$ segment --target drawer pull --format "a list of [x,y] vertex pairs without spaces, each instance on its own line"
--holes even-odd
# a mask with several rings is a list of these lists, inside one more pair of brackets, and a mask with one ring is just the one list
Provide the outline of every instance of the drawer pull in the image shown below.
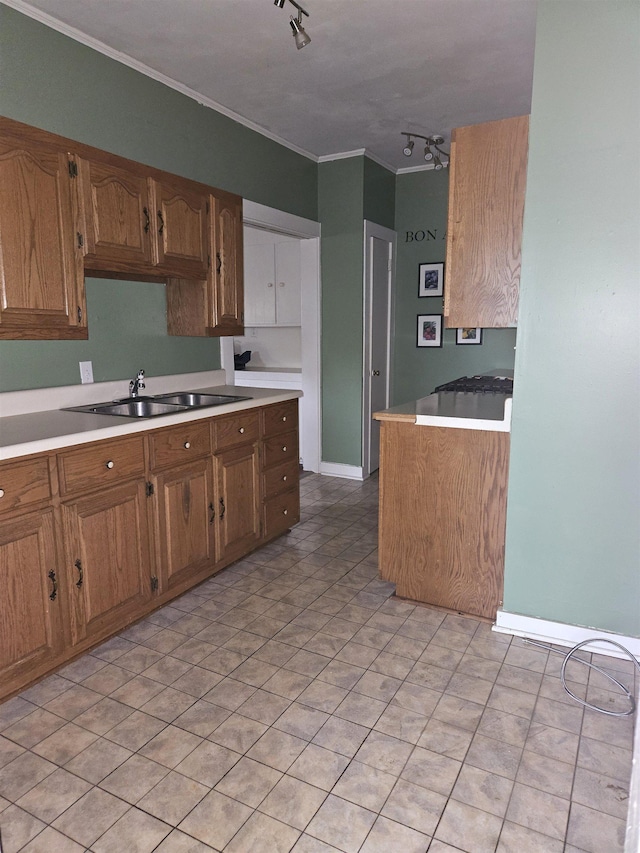
[[213,524],[215,520],[215,507],[212,501],[209,504],[209,510],[211,514],[209,520],[209,524]]
[[219,517],[221,521],[224,517],[226,509],[224,501],[224,498],[221,497],[219,502],[220,502],[221,509]]
[[282,449],[283,452],[286,452],[287,451],[287,447],[285,446],[283,446]]
[[114,467],[114,462],[111,460],[110,460],[106,462],[106,468],[109,469],[113,469]]
[[49,596],[50,600],[55,600],[57,595],[57,581],[55,571],[51,570],[48,574],[48,578],[52,581],[52,590]]
[[283,421],[281,422],[285,422],[287,421],[287,417],[288,416],[284,415],[281,420]]
[[240,434],[244,434],[245,433],[245,429],[244,427],[240,427],[238,430],[238,431]]
[[285,516],[288,515],[288,509],[284,509],[283,511],[283,515]]
[[282,480],[284,482],[286,482],[288,478],[287,475],[283,475]]
[[3,498],[5,494],[4,490],[0,488],[0,498]]
[[81,588],[83,584],[83,569],[82,564],[80,559],[77,559],[74,564],[78,572],[79,576],[76,585],[79,588]]
[[184,448],[188,450],[189,449],[191,448],[191,443],[188,441],[187,440],[184,444]]

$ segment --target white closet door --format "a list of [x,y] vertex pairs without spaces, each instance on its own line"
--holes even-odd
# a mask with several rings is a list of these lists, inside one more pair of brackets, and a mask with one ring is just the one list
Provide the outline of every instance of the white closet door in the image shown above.
[[275,249],[276,291],[276,321],[278,325],[295,326],[301,325],[301,272],[300,241],[293,240],[276,244]]
[[245,245],[244,252],[244,272],[245,314],[244,325],[248,327],[259,325],[274,325],[276,321],[276,306],[274,268],[274,248],[272,243],[271,244]]

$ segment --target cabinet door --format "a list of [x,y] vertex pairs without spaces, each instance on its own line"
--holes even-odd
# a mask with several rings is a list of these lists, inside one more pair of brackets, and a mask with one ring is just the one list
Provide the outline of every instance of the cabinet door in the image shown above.
[[146,491],[144,482],[133,481],[123,485],[105,489],[97,494],[67,502],[62,507],[65,532],[65,546],[69,587],[72,591],[71,622],[73,643],[89,639],[98,639],[112,633],[139,614],[144,605],[151,599],[151,576],[146,518]]
[[521,247],[528,146],[528,115],[454,130],[451,155],[444,312],[446,327],[506,327],[516,325],[517,318],[521,257]]
[[85,263],[86,268],[117,271],[148,270],[152,269],[151,232],[151,217],[153,212],[150,208],[147,179],[142,175],[105,162],[77,159],[81,194],[81,207],[84,214],[84,241]]
[[212,485],[212,464],[210,458],[199,460],[166,472],[157,477],[155,490],[157,503],[156,524],[157,560],[160,572],[161,591],[165,591],[194,575],[215,562],[214,535],[216,516]]
[[299,326],[301,322],[301,268],[300,245],[298,241],[276,243],[275,250],[275,280],[276,302],[276,324],[280,326]]
[[66,339],[87,337],[82,258],[72,207],[70,159],[66,153],[39,139],[25,138],[6,132],[0,120],[0,338],[27,339]]
[[228,561],[239,558],[255,547],[260,537],[259,492],[259,464],[257,444],[247,444],[218,453],[214,457],[216,487],[217,539],[217,561]]
[[164,272],[195,279],[206,279],[208,269],[207,220],[207,196],[193,189],[186,182],[176,181],[151,181],[153,194],[155,215],[151,227],[155,234],[156,262]]
[[212,245],[210,274],[213,315],[211,319],[211,328],[216,333],[222,335],[242,334],[244,330],[244,291],[242,201],[236,197],[228,198],[221,196],[211,196],[210,206],[212,213]]
[[275,291],[274,244],[258,244],[256,245],[247,245],[244,252],[245,276],[245,326],[275,325],[276,320]]
[[0,610],[0,693],[10,692],[13,681],[18,686],[40,674],[59,652],[62,646],[60,615],[60,579],[55,558],[53,511],[49,510],[0,523],[0,577],[3,591]]

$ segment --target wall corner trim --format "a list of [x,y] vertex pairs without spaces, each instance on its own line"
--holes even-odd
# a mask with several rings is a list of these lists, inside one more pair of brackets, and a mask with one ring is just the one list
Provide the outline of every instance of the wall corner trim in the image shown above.
[[355,466],[339,463],[321,462],[319,473],[323,475],[339,477],[348,479],[364,481],[363,467]]

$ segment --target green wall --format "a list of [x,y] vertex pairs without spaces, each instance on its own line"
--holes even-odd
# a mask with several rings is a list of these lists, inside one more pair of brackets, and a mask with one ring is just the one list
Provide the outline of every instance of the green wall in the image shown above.
[[[181,94],[54,31],[0,3],[0,114],[68,137],[239,194],[248,199],[315,220],[317,213],[317,164]],[[0,391],[78,383],[79,379],[78,361],[92,360],[95,380],[128,378],[142,365],[150,376],[217,368],[220,364],[218,340],[167,336],[164,285],[89,280],[87,287],[89,341],[0,341]]]
[[634,1],[578,3],[562,0],[544,0],[539,5],[524,229],[522,282],[516,367],[508,509],[504,607],[508,611],[640,637],[640,539],[638,531],[640,496],[640,358],[638,323],[640,316],[640,86],[640,5]]
[[503,368],[513,369],[514,362],[515,330],[483,330],[483,344],[476,346],[455,345],[455,329],[444,329],[442,348],[418,348],[416,344],[417,334],[417,315],[422,314],[443,314],[442,297],[418,297],[418,268],[421,263],[445,262],[449,170],[400,173],[396,178],[395,227],[397,234],[396,288],[395,295],[395,344],[392,394],[394,404],[404,403],[427,395],[438,385],[458,377]]

